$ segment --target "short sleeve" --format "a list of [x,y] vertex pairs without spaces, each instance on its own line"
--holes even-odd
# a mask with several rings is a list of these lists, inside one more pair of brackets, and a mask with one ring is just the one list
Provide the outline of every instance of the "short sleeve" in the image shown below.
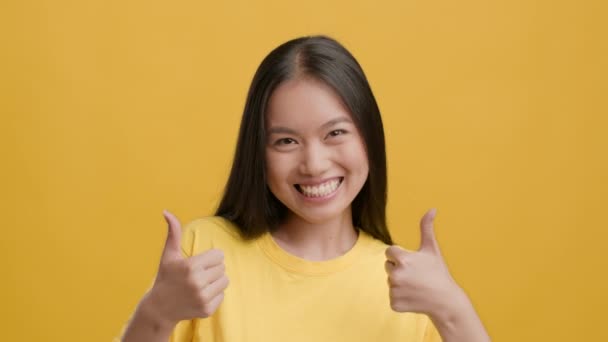
[[426,327],[424,333],[422,342],[441,342],[442,340],[440,335],[438,331],[430,318],[427,318],[427,322]]

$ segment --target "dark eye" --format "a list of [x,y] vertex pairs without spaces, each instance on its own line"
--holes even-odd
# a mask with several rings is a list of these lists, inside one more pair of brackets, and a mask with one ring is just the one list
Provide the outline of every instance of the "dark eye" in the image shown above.
[[338,130],[334,130],[329,133],[329,135],[333,137],[345,134],[346,133],[348,133],[345,130],[341,129],[336,129]]
[[295,140],[294,140],[290,138],[280,138],[282,139],[278,139],[275,143],[275,145],[286,145],[295,143]]

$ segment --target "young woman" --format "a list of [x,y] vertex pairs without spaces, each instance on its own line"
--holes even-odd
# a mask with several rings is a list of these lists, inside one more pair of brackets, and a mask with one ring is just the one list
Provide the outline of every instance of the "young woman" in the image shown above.
[[342,45],[325,35],[294,39],[280,45],[265,58],[256,72],[248,94],[232,168],[224,194],[215,216],[192,221],[182,229],[177,218],[165,210],[169,231],[155,283],[141,301],[123,335],[123,341],[336,341],[489,341],[489,337],[468,298],[450,275],[435,239],[432,224],[436,211],[432,208],[421,220],[422,243],[418,251],[407,251],[393,244],[385,219],[387,184],[384,132],[378,106],[360,65]]

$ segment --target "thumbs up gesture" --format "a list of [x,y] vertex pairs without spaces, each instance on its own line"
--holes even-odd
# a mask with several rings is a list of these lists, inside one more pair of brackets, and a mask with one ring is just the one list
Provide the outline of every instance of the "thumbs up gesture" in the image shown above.
[[390,246],[386,251],[386,259],[385,267],[388,277],[390,303],[393,310],[399,312],[413,312],[429,314],[431,316],[439,312],[452,300],[461,293],[461,289],[451,276],[443,258],[434,234],[433,221],[437,210],[431,209],[423,217],[420,222],[421,234],[421,244],[419,250],[415,252],[409,252],[398,246]]
[[155,304],[155,308],[159,316],[166,322],[176,325],[178,321],[196,318],[204,318],[213,314],[221,303],[224,297],[224,290],[228,287],[229,281],[225,273],[224,256],[222,250],[212,249],[205,252],[188,258],[184,258],[181,251],[181,225],[178,219],[167,211],[163,211],[164,217],[168,224],[168,233],[155,282],[149,294]]

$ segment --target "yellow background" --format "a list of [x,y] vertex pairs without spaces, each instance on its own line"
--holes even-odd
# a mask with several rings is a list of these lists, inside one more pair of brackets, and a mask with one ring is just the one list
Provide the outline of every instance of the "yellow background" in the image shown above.
[[366,72],[381,109],[387,134],[389,170],[389,223],[397,241],[411,250],[419,246],[418,220],[428,208],[437,207],[436,233],[454,277],[466,289],[495,341],[607,341],[606,313],[608,281],[607,228],[607,60],[606,9],[602,2],[447,0],[305,2],[107,1],[10,1],[0,4],[0,112],[2,237],[0,241],[0,310],[3,341],[107,341],[118,332],[154,276],[166,231],[161,209],[168,208],[185,222],[212,212],[227,177],[249,82],[262,58],[278,44],[301,35],[323,33],[335,37],[354,53]]

